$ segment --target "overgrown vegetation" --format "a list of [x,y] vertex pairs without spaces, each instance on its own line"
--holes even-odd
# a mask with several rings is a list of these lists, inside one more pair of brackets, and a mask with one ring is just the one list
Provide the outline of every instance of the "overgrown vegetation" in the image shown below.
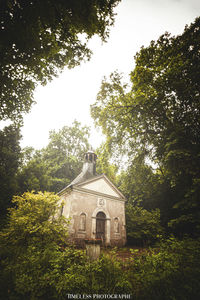
[[[96,123],[104,130],[108,141],[97,150],[99,158],[98,171],[106,173],[118,186],[128,199],[126,211],[127,221],[127,234],[132,243],[155,247],[141,252],[134,250],[131,257],[126,263],[121,261],[114,251],[102,255],[98,261],[89,262],[84,252],[74,249],[66,243],[68,220],[64,219],[60,214],[62,204],[52,191],[57,192],[65,186],[81,171],[83,153],[88,149],[89,128],[83,127],[77,121],[70,127],[65,127],[58,132],[51,131],[49,145],[40,151],[29,148],[21,150],[19,144],[20,136],[19,127],[9,126],[0,132],[1,156],[0,170],[1,214],[5,216],[7,207],[11,207],[0,233],[1,256],[0,297],[9,300],[66,299],[68,293],[103,293],[107,294],[130,293],[135,300],[182,300],[199,299],[200,295],[200,204],[200,81],[200,17],[194,23],[186,27],[183,35],[172,37],[166,33],[156,41],[152,41],[149,47],[142,47],[135,57],[136,66],[131,75],[131,90],[127,84],[122,84],[121,76],[115,71],[110,77],[110,81],[104,80],[96,102],[92,107],[92,115]],[[71,0],[72,7],[65,7],[69,1],[60,1],[47,12],[42,5],[41,16],[37,14],[40,5],[38,1],[28,1],[26,5],[21,1],[3,1],[1,31],[14,34],[10,42],[3,34],[3,44],[4,54],[0,59],[3,72],[0,76],[4,79],[1,98],[3,104],[0,119],[20,117],[23,111],[28,111],[32,102],[32,92],[37,81],[45,84],[65,64],[72,67],[89,55],[89,51],[78,38],[79,33],[85,32],[88,38],[97,33],[104,39],[107,34],[107,26],[113,22],[113,9],[119,0],[111,1],[95,1],[96,5],[90,5],[88,1],[83,1],[91,11],[90,17]],[[26,40],[27,35],[19,35],[13,24],[23,32],[32,28],[23,26],[33,9],[30,25],[34,24],[31,39],[30,49],[21,44],[21,37]],[[112,162],[118,156],[118,163],[125,153],[127,160],[127,167],[122,170]],[[66,23],[71,17],[76,19],[74,26],[67,28],[70,36],[66,35]],[[62,15],[64,23],[60,24],[57,13]],[[37,58],[35,63],[31,57]],[[35,32],[39,33],[37,38]]]
[[1,261],[1,272],[0,278],[1,288],[0,295],[1,299],[16,300],[30,299],[34,300],[49,299],[67,299],[67,294],[131,294],[131,299],[140,300],[197,299],[200,294],[200,285],[199,281],[200,271],[200,240],[185,239],[180,241],[172,237],[166,240],[160,241],[157,247],[140,252],[136,248],[132,253],[129,259],[122,261],[117,255],[116,249],[101,255],[99,260],[90,262],[84,251],[76,249],[66,243],[68,221],[60,215],[60,205],[58,197],[52,193],[26,193],[22,196],[14,197],[15,208],[10,209],[8,226],[2,230],[0,234],[1,249],[0,253]]
[[139,256],[136,251],[133,252],[132,261],[130,268],[128,271],[133,293],[133,299],[146,300],[146,299],[153,300],[183,299],[185,300],[194,299],[198,299],[200,294],[200,282],[199,284],[200,268],[199,260],[200,254],[200,240],[185,239],[182,241],[177,240],[174,238],[170,238],[160,243],[158,250],[153,250],[145,255]]

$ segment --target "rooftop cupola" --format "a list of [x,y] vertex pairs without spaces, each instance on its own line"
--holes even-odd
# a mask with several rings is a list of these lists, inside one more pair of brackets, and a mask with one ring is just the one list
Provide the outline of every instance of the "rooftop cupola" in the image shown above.
[[83,170],[84,174],[85,172],[89,172],[92,176],[96,174],[96,162],[97,156],[93,151],[89,151],[85,154],[85,158],[83,166]]

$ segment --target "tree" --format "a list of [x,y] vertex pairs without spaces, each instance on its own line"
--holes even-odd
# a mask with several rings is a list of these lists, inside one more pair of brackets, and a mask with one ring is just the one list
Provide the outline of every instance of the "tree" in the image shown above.
[[160,224],[160,213],[159,209],[148,211],[145,209],[141,207],[137,206],[133,206],[129,204],[127,207],[126,211],[127,227],[127,236],[129,243],[134,243],[134,245],[138,244],[144,246],[150,245],[151,244],[157,240],[158,240],[160,236],[163,232],[163,230]]
[[[146,246],[155,242],[164,231],[162,226],[166,225],[163,221],[167,215],[166,208],[160,211],[159,207],[163,208],[160,202],[164,198],[163,191],[162,181],[159,174],[153,171],[151,166],[147,165],[142,154],[137,155],[127,169],[122,171],[118,177],[118,183],[120,189],[127,199],[126,210],[126,224],[128,243]],[[162,224],[161,221],[161,216],[162,218]]]
[[40,1],[36,0],[28,1],[18,0],[14,1],[2,0],[0,6],[0,75],[0,96],[1,108],[0,119],[4,120],[8,118],[15,120],[21,118],[23,112],[28,112],[33,102],[33,92],[37,83],[46,84],[47,80],[51,80],[65,66],[71,68],[79,64],[85,58],[89,60],[91,53],[87,46],[88,40],[95,34],[99,35],[104,42],[109,35],[109,27],[114,23],[114,9],[120,0],[99,0],[91,1],[83,0],[79,1],[47,0]]
[[32,191],[30,190],[41,191],[48,191],[57,192],[69,184],[80,172],[82,168],[83,158],[85,153],[89,148],[89,144],[88,140],[89,136],[89,129],[87,126],[83,126],[75,120],[71,126],[65,126],[57,132],[54,130],[50,132],[49,139],[49,144],[43,149],[39,151],[36,151],[32,158],[22,167],[18,174],[19,192]]
[[59,248],[66,244],[68,221],[60,214],[61,204],[57,195],[45,192],[37,194],[31,193],[26,193],[21,196],[15,196],[13,199],[14,208],[9,209],[9,220],[7,225],[0,233],[1,249],[0,253],[1,259],[1,270],[3,267],[3,274],[1,274],[1,286],[4,279],[5,281],[4,289],[4,297],[7,299],[27,299],[26,297],[33,299],[38,299],[37,296],[45,293],[48,299],[48,288],[51,295],[51,284],[49,281],[53,266],[56,270],[55,266],[62,257],[62,253]]
[[39,151],[35,153],[34,157],[19,169],[17,176],[18,190],[18,194],[24,193],[26,191],[33,191],[31,190],[38,191],[49,191],[51,178],[47,173],[48,172],[46,163],[43,160],[40,151]]
[[19,128],[13,125],[9,126],[0,131],[0,200],[1,222],[6,213],[8,208],[11,204],[11,200],[17,189],[17,184],[16,175],[20,164],[21,154],[21,149],[19,144],[21,136]]
[[119,180],[120,188],[128,200],[129,204],[136,206],[137,205],[141,206],[147,209],[152,209],[157,207],[158,193],[158,187],[160,183],[160,177],[158,173],[153,172],[152,167],[146,164],[143,159],[142,155],[137,155],[125,171],[124,169],[119,176]]
[[101,126],[108,137],[113,147],[119,146],[134,158],[136,153],[143,153],[149,159],[158,165],[159,170],[169,184],[169,194],[173,197],[169,201],[174,211],[170,218],[176,220],[173,224],[179,223],[179,228],[176,232],[199,233],[199,192],[200,164],[200,107],[199,103],[200,87],[199,77],[200,71],[200,53],[199,49],[200,41],[200,18],[197,18],[194,23],[186,27],[182,35],[173,38],[167,33],[161,36],[157,42],[152,41],[149,47],[143,48],[135,55],[136,66],[131,75],[131,89],[128,90],[128,85],[122,83],[122,78],[117,72],[111,74],[110,82],[104,80],[96,102],[92,107],[92,115],[96,122]]
[[128,205],[135,207],[136,206],[141,207],[149,211],[159,208],[160,212],[160,219],[162,227],[164,227],[166,231],[169,231],[168,224],[169,220],[173,215],[173,211],[172,207],[174,204],[176,199],[174,194],[170,186],[170,182],[169,178],[158,169],[149,165],[149,162],[145,162],[145,157],[144,153],[138,153],[136,157],[129,164],[126,170],[123,170],[118,177],[118,183],[119,187],[122,192],[126,197],[128,201]]
[[117,174],[118,168],[116,164],[110,162],[112,156],[110,151],[108,143],[102,143],[96,151],[97,157],[97,163],[96,170],[97,174],[102,174],[102,173],[108,176],[109,179],[116,184],[117,184]]

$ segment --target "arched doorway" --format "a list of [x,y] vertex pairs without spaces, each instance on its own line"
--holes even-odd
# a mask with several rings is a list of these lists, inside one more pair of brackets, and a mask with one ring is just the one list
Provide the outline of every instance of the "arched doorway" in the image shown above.
[[96,238],[99,239],[103,239],[101,240],[105,241],[105,227],[106,215],[102,212],[98,212],[96,216]]

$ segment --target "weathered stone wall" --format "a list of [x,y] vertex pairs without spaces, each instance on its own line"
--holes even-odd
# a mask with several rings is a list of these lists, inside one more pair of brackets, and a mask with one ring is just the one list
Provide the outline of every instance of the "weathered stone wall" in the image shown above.
[[[71,193],[67,192],[61,196],[65,203],[63,211],[63,215],[67,217],[71,217],[69,232],[71,240],[83,246],[83,239],[94,239],[96,236],[96,217],[97,213],[101,211],[105,213],[106,217],[106,229],[105,233],[106,239],[106,244],[113,246],[123,246],[126,241],[125,216],[125,201],[114,197],[102,196],[97,193],[92,193],[76,190],[72,190]],[[84,216],[85,218],[85,229],[84,226]]]

